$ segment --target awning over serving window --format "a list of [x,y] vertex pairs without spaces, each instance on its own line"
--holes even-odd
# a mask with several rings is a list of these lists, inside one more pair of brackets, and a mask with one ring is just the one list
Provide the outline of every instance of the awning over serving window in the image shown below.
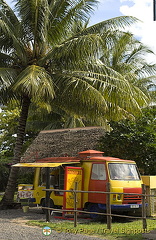
[[68,164],[74,164],[78,162],[70,162],[56,163],[44,163],[38,162],[34,162],[32,163],[18,163],[11,166],[16,167],[56,167],[66,164],[70,165]]

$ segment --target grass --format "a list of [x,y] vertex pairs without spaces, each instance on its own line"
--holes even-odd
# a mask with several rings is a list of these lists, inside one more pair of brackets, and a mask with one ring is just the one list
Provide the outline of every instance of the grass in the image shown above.
[[[30,221],[26,224],[33,226],[37,226],[42,227],[47,226],[51,227],[51,229],[56,231],[59,232],[67,232],[77,234],[81,234],[85,235],[96,236],[102,238],[106,238],[110,240],[139,240],[143,239],[141,234],[145,232],[142,228],[142,220],[128,220],[123,218],[117,219],[113,219],[112,228],[113,229],[109,230],[108,231],[106,222],[94,222],[87,220],[87,222],[79,219],[78,223],[76,228],[74,228],[74,222],[72,221],[67,220],[63,221],[58,221],[47,223],[43,221]],[[154,229],[156,229],[156,219],[147,219],[147,229],[146,231],[147,233]],[[0,196],[0,200],[1,200],[3,196],[1,194]],[[22,205],[26,205],[23,202]],[[16,199],[16,195],[15,193],[15,197]]]
[[[142,233],[144,233],[144,231],[142,228],[142,221],[140,220],[131,220],[127,221],[127,219],[125,220],[118,220],[116,219],[112,224],[112,229],[110,230],[107,229],[107,225],[106,222],[88,222],[90,221],[83,223],[80,219],[79,222],[76,228],[74,228],[74,224],[73,221],[67,221],[69,220],[63,221],[57,221],[48,223],[41,221],[30,221],[26,224],[30,225],[42,227],[49,226],[53,230],[57,231],[58,232],[67,232],[76,234],[80,234],[96,236],[101,238],[105,238],[113,240],[119,239],[117,240],[133,240],[131,239],[137,240],[141,240],[142,238]],[[148,226],[146,231],[147,233],[154,229],[156,229],[156,220],[152,219],[147,219],[147,226]],[[125,221],[127,222],[122,222]]]

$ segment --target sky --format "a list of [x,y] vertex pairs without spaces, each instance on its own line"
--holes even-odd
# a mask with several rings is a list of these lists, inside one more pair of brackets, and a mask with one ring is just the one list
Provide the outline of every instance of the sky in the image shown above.
[[[137,18],[143,22],[141,22],[129,29],[135,36],[138,39],[143,43],[153,50],[156,55],[156,21],[153,21],[153,0],[99,0],[99,4],[97,9],[96,7],[94,14],[91,16],[90,25],[92,25],[110,18],[126,15],[127,16],[132,16],[137,17]],[[156,56],[151,57],[151,56],[147,58],[149,62],[155,62],[156,64]],[[13,0],[6,0],[6,2],[10,5],[12,1]]]
[[[99,3],[98,8],[94,13],[93,17],[91,19],[91,25],[104,20],[111,18],[125,15],[128,16],[133,16],[141,20],[141,22],[132,26],[130,30],[135,36],[138,39],[144,44],[148,46],[156,55],[156,21],[153,21],[153,0],[99,0]],[[156,56],[154,55],[152,56],[148,56],[148,61],[151,62],[156,63]]]

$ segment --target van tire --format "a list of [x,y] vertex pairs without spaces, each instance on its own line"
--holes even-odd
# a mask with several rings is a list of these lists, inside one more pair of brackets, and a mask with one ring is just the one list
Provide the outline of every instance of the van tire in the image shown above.
[[98,206],[98,204],[94,203],[89,203],[89,205],[87,207],[87,211],[90,212],[91,212],[90,215],[91,218],[96,221],[102,221],[100,220],[104,219],[104,215],[99,215],[92,212],[99,212],[100,213],[101,212],[102,213]]
[[[50,199],[50,208],[54,208],[54,203],[52,199]],[[41,204],[42,207],[45,207],[46,203],[45,205],[45,199],[46,198],[42,199]],[[45,214],[46,213],[46,209],[44,209],[42,208],[43,213]],[[52,211],[53,210],[50,210],[50,214]]]

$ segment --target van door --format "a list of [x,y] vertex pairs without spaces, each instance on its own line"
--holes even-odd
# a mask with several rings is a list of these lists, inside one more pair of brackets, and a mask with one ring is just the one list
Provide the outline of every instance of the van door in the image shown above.
[[[69,166],[65,167],[65,185],[64,189],[67,190],[71,190],[75,189],[75,186],[77,186],[77,189],[75,190],[82,190],[83,188],[83,169],[80,167],[74,167]],[[63,205],[63,209],[73,210],[74,208],[74,194],[71,192],[65,192],[64,195]],[[82,209],[82,193],[77,193],[77,209]]]
[[[105,163],[101,162],[92,163],[92,167],[90,176],[89,187],[89,191],[101,191],[106,192],[106,183],[108,182],[108,178],[107,174],[106,167]],[[100,203],[105,204],[106,202],[106,194],[100,193],[88,193],[88,201],[92,203]]]

